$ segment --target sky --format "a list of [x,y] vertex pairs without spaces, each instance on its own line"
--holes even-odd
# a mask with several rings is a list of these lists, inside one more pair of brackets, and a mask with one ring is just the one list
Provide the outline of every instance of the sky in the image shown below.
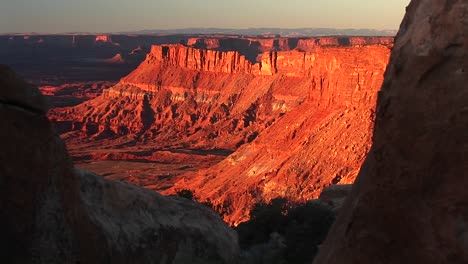
[[0,9],[0,33],[37,32],[42,33],[85,32],[114,32],[150,29],[172,29],[197,27],[242,28],[270,27],[277,28],[302,28],[306,27],[325,28],[397,29],[404,15],[405,8],[411,0],[229,0],[76,0],[1,0]]

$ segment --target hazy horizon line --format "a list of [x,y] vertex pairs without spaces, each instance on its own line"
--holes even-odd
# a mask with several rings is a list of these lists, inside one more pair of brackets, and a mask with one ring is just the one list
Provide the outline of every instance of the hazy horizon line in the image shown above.
[[[183,34],[208,34],[202,32],[195,32],[198,30],[222,30],[226,31],[233,30],[231,31],[254,30],[282,30],[286,31],[303,30],[331,30],[354,31],[361,31],[384,32],[392,32],[396,33],[399,29],[393,29],[389,28],[387,29],[365,28],[345,28],[323,27],[298,27],[292,28],[284,27],[249,27],[245,28],[223,27],[181,27],[183,28],[153,29],[140,29],[130,30],[108,31],[72,31],[50,32],[38,32],[34,31],[28,32],[24,31],[18,32],[0,32],[0,35],[50,35],[83,34],[146,34],[142,32],[155,32],[153,33],[145,33],[148,34],[159,34],[156,32],[161,32],[168,33],[176,31],[195,31],[191,33],[187,32]],[[217,34],[217,32],[210,32],[209,34]],[[226,34],[222,32],[218,32],[220,34]]]

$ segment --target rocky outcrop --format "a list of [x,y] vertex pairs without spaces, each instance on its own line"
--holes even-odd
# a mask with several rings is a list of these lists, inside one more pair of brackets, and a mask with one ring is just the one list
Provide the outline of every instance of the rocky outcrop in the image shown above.
[[465,189],[468,184],[467,128],[468,120],[467,103],[468,99],[467,78],[468,25],[466,18],[468,7],[464,0],[442,1],[413,0],[409,6],[397,37],[383,87],[379,95],[373,145],[357,179],[351,194],[321,249],[314,263],[468,263],[468,194]]
[[347,106],[374,105],[375,95],[382,81],[382,75],[389,56],[389,49],[382,45],[354,47],[323,48],[311,53],[294,51],[288,52],[271,52],[264,54],[261,63],[252,64],[237,52],[224,52],[191,48],[180,45],[154,46],[151,52],[140,66],[111,89],[104,91],[103,95],[74,108],[59,109],[52,112],[51,116],[61,124],[73,124],[64,130],[82,129],[87,136],[112,137],[134,134],[153,141],[158,147],[162,142],[167,146],[189,146],[193,148],[215,148],[234,149],[246,142],[250,142],[262,131],[282,115],[306,101],[310,102],[310,107],[336,107]]
[[297,42],[297,46],[295,46],[295,49],[303,51],[314,51],[317,47],[328,46],[345,46],[368,45],[378,45],[376,44],[385,45],[393,45],[393,37],[335,37],[331,36],[329,37],[325,36],[323,37],[316,37],[312,38],[300,39]]
[[351,192],[352,188],[352,184],[335,184],[330,186],[323,189],[319,196],[319,200],[324,204],[328,206],[333,209],[336,213],[337,212],[341,209],[344,203]]
[[63,143],[54,132],[49,121],[45,116],[47,109],[39,92],[22,81],[8,68],[0,66],[0,116],[3,122],[0,138],[2,149],[0,156],[0,252],[2,260],[12,263],[235,263],[238,254],[237,239],[234,231],[230,230],[215,213],[203,206],[182,198],[168,197],[121,182],[105,180],[93,174],[75,170]]
[[200,172],[185,175],[185,180],[178,182],[175,188],[190,189],[202,200],[210,200],[224,215],[225,221],[236,224],[247,219],[251,205],[283,195],[296,202],[317,198],[322,189],[331,184],[352,183],[370,146],[376,96],[383,80],[383,74],[390,52],[387,46],[375,45],[317,48],[315,52],[286,51],[265,53],[261,63],[252,64],[237,52],[207,51],[179,45],[165,45],[154,47],[143,63],[117,85],[105,91],[103,95],[73,108],[56,109],[50,114],[64,131],[73,131],[66,136],[69,143],[78,145],[90,140],[106,140],[105,144],[109,146],[109,141],[119,145],[123,142],[138,146],[144,145],[150,153],[158,148],[222,149],[237,150],[234,154],[218,165]]
[[186,41],[187,46],[193,47],[199,49],[207,49],[221,51],[237,51],[252,63],[261,62],[262,54],[270,52],[283,51],[290,51],[295,50],[303,52],[315,52],[316,48],[325,47],[353,46],[362,45],[380,45],[391,46],[393,43],[393,37],[373,37],[365,36],[361,37],[347,36],[343,36],[339,37],[335,36],[311,37],[272,37],[244,38],[236,36],[230,36],[206,37],[203,36],[190,38]]
[[104,60],[104,62],[112,64],[121,64],[125,63],[125,60],[119,52],[118,54],[117,54],[111,58],[107,59]]
[[112,40],[112,39],[111,35],[96,35],[95,39],[95,43],[102,42],[106,42],[113,43]]
[[[185,69],[196,70],[206,72],[237,73],[251,73],[253,65],[246,60],[238,51],[230,51],[224,52],[212,50],[204,50],[187,47],[179,44],[180,45],[175,45],[153,46],[147,57],[145,62],[151,65],[166,67],[173,66],[177,66]],[[125,79],[132,79],[132,74]]]
[[[262,201],[269,201],[277,197],[284,197],[293,202],[301,202],[318,198],[323,189],[332,184],[349,184],[353,182],[366,155],[370,148],[374,117],[374,113],[371,106],[355,108],[318,109],[312,104],[306,102],[285,115],[265,130],[253,141],[249,144],[245,144],[224,160],[214,166],[196,173],[190,173],[183,175],[183,179],[175,183],[175,189],[190,189],[202,201],[209,200],[223,216],[225,221],[231,224],[236,225],[249,219],[249,213],[252,205]],[[166,190],[168,194],[173,190]]]

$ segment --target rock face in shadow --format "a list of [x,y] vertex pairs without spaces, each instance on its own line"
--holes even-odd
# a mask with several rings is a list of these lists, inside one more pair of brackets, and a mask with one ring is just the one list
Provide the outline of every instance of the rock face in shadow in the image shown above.
[[466,56],[468,52],[468,6],[464,0],[443,0],[439,1],[413,0],[407,9],[407,13],[400,28],[382,89],[379,95],[373,145],[359,175],[352,192],[314,263],[468,263],[468,179],[467,175],[468,167],[468,79],[466,71],[468,64]]
[[75,170],[63,143],[53,130],[49,121],[45,115],[47,108],[39,92],[19,79],[11,70],[4,66],[0,66],[0,117],[2,121],[0,140],[2,147],[0,154],[0,237],[0,258],[10,263],[234,263],[238,255],[237,236],[214,212],[203,206],[182,198],[168,197],[124,183],[106,180],[90,173]]

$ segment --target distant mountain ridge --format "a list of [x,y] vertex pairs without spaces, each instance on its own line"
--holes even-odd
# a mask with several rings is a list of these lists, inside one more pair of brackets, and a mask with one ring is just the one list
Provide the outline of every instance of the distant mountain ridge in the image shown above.
[[284,37],[307,36],[381,36],[395,36],[398,30],[388,29],[384,30],[370,29],[346,29],[324,28],[251,28],[241,29],[219,28],[183,28],[181,29],[155,29],[135,31],[118,32],[118,33],[133,34],[222,34],[245,35],[278,35]]
[[347,29],[325,28],[247,28],[243,29],[223,28],[180,28],[178,29],[151,29],[127,31],[105,32],[69,32],[55,33],[33,32],[10,32],[0,33],[0,36],[46,35],[91,35],[101,34],[149,35],[167,34],[170,35],[174,34],[193,35],[235,35],[275,37],[297,37],[320,36],[395,36],[398,30],[390,29],[385,29],[381,30],[375,29],[355,29],[351,28]]

